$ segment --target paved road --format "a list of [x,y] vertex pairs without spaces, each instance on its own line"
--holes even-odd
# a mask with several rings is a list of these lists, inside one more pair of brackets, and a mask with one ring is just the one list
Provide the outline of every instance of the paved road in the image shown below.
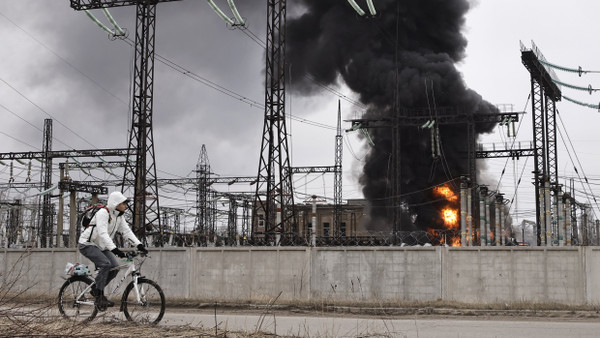
[[218,323],[218,330],[253,332],[258,329],[265,332],[304,337],[420,337],[516,337],[539,338],[558,337],[600,337],[600,319],[590,319],[532,318],[519,319],[491,317],[486,318],[468,317],[454,317],[450,318],[420,317],[412,319],[404,317],[400,319],[347,316],[331,316],[280,314],[261,315],[259,311],[252,313],[219,312],[215,313],[207,310],[184,310],[168,309],[161,325],[173,325],[188,324],[192,326],[213,327]]

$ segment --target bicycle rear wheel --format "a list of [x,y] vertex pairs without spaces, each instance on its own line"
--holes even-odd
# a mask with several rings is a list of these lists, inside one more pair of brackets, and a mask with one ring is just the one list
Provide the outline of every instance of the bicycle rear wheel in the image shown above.
[[85,291],[93,281],[89,278],[85,276],[75,276],[68,279],[62,286],[59,292],[58,301],[58,308],[62,316],[68,319],[76,321],[91,321],[97,314],[97,309],[94,304],[94,297],[90,294],[89,290]]
[[125,290],[123,295],[122,302],[123,312],[128,320],[141,323],[155,324],[161,321],[165,311],[165,297],[163,292],[159,285],[153,281],[143,278],[138,278],[139,301],[132,281]]

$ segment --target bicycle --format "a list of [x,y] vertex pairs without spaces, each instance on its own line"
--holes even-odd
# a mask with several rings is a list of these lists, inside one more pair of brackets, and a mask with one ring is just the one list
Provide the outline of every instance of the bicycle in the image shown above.
[[[165,311],[165,297],[163,291],[157,283],[142,276],[139,271],[144,262],[149,256],[141,254],[141,260],[136,252],[128,252],[122,264],[114,268],[118,270],[127,269],[125,274],[107,296],[109,298],[116,294],[122,283],[129,275],[132,280],[123,291],[119,311],[123,312],[127,320],[135,322],[155,324],[161,321]],[[99,310],[94,304],[95,297],[91,293],[95,281],[88,275],[82,276],[73,276],[67,279],[60,289],[58,297],[58,307],[62,316],[68,319],[76,321],[90,321],[95,318]],[[139,262],[137,269],[135,261]]]

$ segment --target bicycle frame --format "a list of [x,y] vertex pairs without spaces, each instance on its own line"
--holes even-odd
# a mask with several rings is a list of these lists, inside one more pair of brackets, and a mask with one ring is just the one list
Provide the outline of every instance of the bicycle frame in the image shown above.
[[[137,300],[139,303],[141,299],[138,287],[138,279],[142,277],[140,273],[137,271],[133,257],[127,259],[125,263],[111,269],[111,271],[118,270],[122,270],[127,268],[127,270],[121,279],[117,283],[113,290],[107,295],[107,298],[114,296],[121,286],[123,282],[129,276],[131,275]],[[89,305],[94,305],[94,301],[79,301],[80,298],[88,292],[90,292],[92,287],[96,284],[94,279],[94,282],[88,285],[88,287],[81,292],[77,297],[78,303]],[[147,256],[140,260],[139,267],[141,267],[147,257]]]
[[[137,286],[137,282],[140,275],[136,270],[135,264],[132,257],[126,261],[126,264],[122,264],[110,270],[121,270],[127,268],[127,270],[123,276],[114,288],[109,294],[107,298],[115,295],[117,291],[120,287],[123,282],[127,277],[131,275],[135,287],[136,293],[138,293]],[[139,302],[139,295],[136,296]]]

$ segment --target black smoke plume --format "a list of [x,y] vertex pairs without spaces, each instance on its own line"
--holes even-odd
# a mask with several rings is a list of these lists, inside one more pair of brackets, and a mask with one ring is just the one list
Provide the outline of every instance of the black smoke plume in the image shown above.
[[[464,113],[488,114],[497,112],[496,108],[466,86],[455,65],[464,58],[467,42],[461,31],[470,5],[468,0],[373,0],[377,15],[360,17],[346,0],[298,0],[292,8],[298,15],[287,21],[287,58],[291,65],[294,90],[309,94],[319,89],[312,79],[321,84],[335,84],[340,79],[359,95],[360,101],[369,107],[363,118],[388,118],[411,111],[424,111],[434,117],[441,107],[450,107]],[[399,230],[424,230],[428,228],[441,228],[440,209],[446,201],[433,203],[432,187],[448,181],[455,193],[459,193],[459,176],[468,174],[466,124],[440,126],[441,157],[432,157],[430,130],[412,126],[400,126],[400,186],[403,214]],[[391,218],[390,179],[392,160],[392,128],[369,129],[370,136],[374,144],[367,155],[360,181],[366,198],[372,203],[370,230],[392,230]],[[476,134],[489,132],[493,126],[476,124]],[[356,0],[358,4],[368,13],[366,1]]]

